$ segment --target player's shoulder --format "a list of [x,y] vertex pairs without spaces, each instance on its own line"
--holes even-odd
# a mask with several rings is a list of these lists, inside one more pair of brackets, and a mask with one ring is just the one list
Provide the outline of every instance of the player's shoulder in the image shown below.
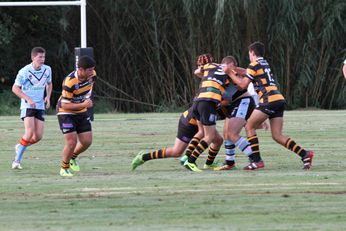
[[249,68],[254,68],[259,65],[259,63],[257,59],[256,61],[254,61],[249,64]]
[[262,68],[263,65],[262,64],[260,60],[256,60],[256,61],[251,62],[248,67],[248,69],[255,71],[256,71]]
[[49,65],[44,64],[43,63],[42,68],[47,70],[51,72],[52,69],[51,68]]
[[219,68],[219,64],[213,63],[208,63],[202,66],[204,67],[200,68],[204,71],[207,71],[214,70],[218,68]]
[[66,76],[64,80],[64,85],[68,87],[72,87],[74,85],[78,83],[78,80],[75,75],[75,72],[72,72]]
[[31,70],[31,64],[28,64],[26,65],[19,70],[18,73],[24,74],[25,73],[26,73]]

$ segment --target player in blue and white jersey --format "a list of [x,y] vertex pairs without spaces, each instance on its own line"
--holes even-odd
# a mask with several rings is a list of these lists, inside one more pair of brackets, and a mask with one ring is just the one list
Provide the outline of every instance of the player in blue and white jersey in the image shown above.
[[[21,163],[24,152],[28,146],[38,142],[42,139],[44,126],[44,122],[45,108],[50,108],[50,99],[52,91],[52,75],[51,68],[44,64],[45,60],[45,49],[41,47],[34,47],[31,52],[31,57],[32,63],[29,64],[20,69],[16,77],[12,90],[14,94],[21,98],[21,104],[20,108],[21,112],[20,118],[24,121],[25,132],[18,143],[15,147],[16,156],[12,164],[12,169],[22,169]],[[46,89],[46,97],[44,97],[45,93]]]

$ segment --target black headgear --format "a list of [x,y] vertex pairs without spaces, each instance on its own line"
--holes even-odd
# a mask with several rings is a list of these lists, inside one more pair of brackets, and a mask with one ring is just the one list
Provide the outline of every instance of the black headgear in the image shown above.
[[79,57],[78,64],[77,64],[79,69],[80,67],[84,69],[85,69],[93,67],[97,66],[96,65],[96,63],[94,59],[89,56],[85,56],[87,55]]

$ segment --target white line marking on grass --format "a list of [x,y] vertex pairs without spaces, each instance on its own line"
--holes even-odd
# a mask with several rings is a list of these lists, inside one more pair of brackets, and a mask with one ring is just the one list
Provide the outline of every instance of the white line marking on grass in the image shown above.
[[[155,120],[162,121],[162,118],[99,118],[101,119],[96,119],[92,122],[105,121],[133,121],[150,120],[150,121]],[[0,120],[1,123],[6,124],[22,122],[19,118],[18,120]],[[45,119],[45,122],[56,122],[59,120],[57,119]],[[174,117],[170,118],[166,118],[166,119],[170,119],[174,120],[178,119]]]
[[88,193],[102,193],[123,194],[142,193],[154,191],[166,191],[171,193],[176,192],[199,192],[233,190],[238,190],[242,188],[249,189],[251,188],[262,187],[259,189],[264,190],[268,189],[273,189],[272,187],[278,187],[274,189],[289,189],[305,186],[322,186],[343,185],[339,183],[332,183],[334,182],[326,183],[320,183],[306,182],[304,183],[295,183],[289,184],[291,183],[276,184],[272,183],[266,184],[262,183],[258,184],[216,184],[215,187],[203,188],[200,186],[196,186],[192,189],[185,189],[190,186],[169,186],[147,187],[122,187],[100,188],[84,188],[65,190],[65,192]]
[[[249,188],[250,185],[254,189],[254,184],[234,185],[226,185],[229,187],[223,187],[224,185],[217,185],[217,188],[209,187],[211,188],[193,188],[193,189],[182,186],[178,187],[174,186],[170,187],[165,186],[163,187],[143,187],[139,188],[133,187],[107,188],[85,188],[69,190],[66,190],[65,193],[59,194],[54,193],[46,196],[61,197],[65,197],[71,193],[75,193],[76,196],[81,197],[98,197],[116,195],[122,195],[139,194],[137,195],[152,193],[164,193],[168,195],[175,194],[181,194],[201,192],[227,192],[240,190],[241,194],[243,190],[247,191],[244,193],[257,194],[267,194],[269,189],[273,193],[304,193],[303,191],[283,192],[281,190],[288,190],[297,189],[297,186],[309,186],[314,185],[318,186],[343,185],[339,183],[299,183],[297,184],[255,184],[257,186],[263,186],[258,190],[252,191]],[[314,192],[311,188],[308,193],[324,193],[323,191]],[[276,188],[268,187],[262,187],[265,186],[276,186]],[[328,191],[324,192],[327,193],[331,193]],[[278,188],[277,186],[284,186]]]

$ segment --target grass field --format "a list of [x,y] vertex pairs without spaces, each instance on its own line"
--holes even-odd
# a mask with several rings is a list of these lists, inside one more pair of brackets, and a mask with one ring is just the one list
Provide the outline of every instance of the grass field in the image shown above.
[[[241,170],[221,172],[207,171],[200,173],[190,172],[181,167],[177,159],[170,159],[150,161],[131,172],[131,161],[138,151],[161,148],[174,143],[179,114],[98,114],[93,124],[94,134],[94,142],[90,149],[82,154],[79,162],[82,170],[72,178],[66,179],[59,176],[61,152],[64,142],[55,116],[47,116],[44,140],[27,150],[23,164],[24,169],[19,171],[10,170],[10,165],[14,155],[14,146],[23,132],[23,126],[18,117],[0,117],[0,138],[1,142],[0,169],[0,230],[345,230],[346,224],[346,137],[346,111],[319,111],[286,111],[284,132],[295,140],[302,146],[316,151],[312,171],[301,171],[302,163],[295,155],[272,141],[268,131],[258,131],[262,154],[266,164],[266,169],[250,172]],[[240,170],[247,162],[246,157],[237,150],[237,164]],[[224,157],[222,149],[217,160],[222,161]],[[205,160],[204,156],[198,162],[201,166]]]

